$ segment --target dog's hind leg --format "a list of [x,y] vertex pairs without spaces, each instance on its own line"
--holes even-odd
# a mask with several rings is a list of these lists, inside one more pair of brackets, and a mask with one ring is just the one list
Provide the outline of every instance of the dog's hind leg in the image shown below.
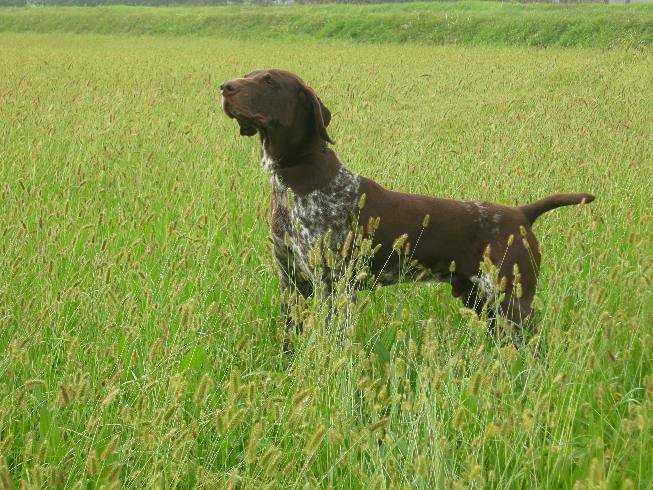
[[517,298],[512,294],[505,298],[500,307],[500,314],[505,317],[511,329],[510,334],[512,340],[516,347],[522,346],[524,342],[524,333],[534,333],[531,320],[533,310],[531,305],[532,301],[532,297],[525,297]]

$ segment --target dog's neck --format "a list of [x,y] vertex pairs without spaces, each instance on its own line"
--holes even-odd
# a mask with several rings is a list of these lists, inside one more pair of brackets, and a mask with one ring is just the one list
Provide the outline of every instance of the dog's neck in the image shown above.
[[291,189],[296,195],[305,195],[328,184],[334,177],[342,166],[335,153],[331,150],[321,141],[312,141],[311,144],[298,146],[290,152],[286,151],[280,151],[280,148],[288,148],[289,145],[280,145],[266,135],[261,135],[262,165],[275,179],[279,184]]
[[326,148],[325,142],[315,135],[302,130],[284,127],[279,125],[274,125],[259,131],[260,142],[263,153],[268,158],[270,165],[273,161],[275,168],[289,167],[302,164],[309,160]]

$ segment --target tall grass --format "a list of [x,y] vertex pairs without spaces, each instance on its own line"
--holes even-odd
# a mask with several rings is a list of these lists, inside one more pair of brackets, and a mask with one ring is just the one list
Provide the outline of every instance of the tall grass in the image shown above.
[[[652,179],[650,110],[653,60],[649,51],[368,45],[230,41],[210,39],[5,33],[0,36],[0,412],[0,486],[247,487],[485,487],[651,487],[652,332],[650,183]],[[448,197],[522,203],[559,191],[589,191],[599,196],[591,206],[551,212],[535,226],[545,255],[536,302],[539,333],[521,350],[492,342],[484,327],[450,298],[448,286],[399,286],[361,294],[344,330],[323,328],[320,303],[306,305],[307,330],[295,339],[294,357],[282,356],[283,326],[266,225],[268,186],[255,140],[238,137],[234,122],[220,114],[216,87],[220,81],[265,65],[298,71],[334,112],[330,131],[342,160],[351,168],[395,189]]]
[[625,5],[560,5],[503,3],[465,0],[460,2],[437,2],[354,6],[346,5],[255,7],[166,8],[129,7],[75,8],[50,7],[0,10],[0,31],[62,32],[117,34],[148,34],[222,36],[233,38],[261,40],[280,39],[296,40],[311,39],[374,42],[416,42],[431,44],[562,46],[606,47],[649,46],[653,43],[653,6],[649,4]]

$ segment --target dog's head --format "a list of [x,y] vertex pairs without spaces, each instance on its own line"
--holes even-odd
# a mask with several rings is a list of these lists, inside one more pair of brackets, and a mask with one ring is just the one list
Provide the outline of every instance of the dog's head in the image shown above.
[[311,136],[333,143],[326,130],[331,118],[330,113],[312,89],[305,84],[301,79],[292,73],[280,70],[256,70],[242,77],[224,82],[220,87],[222,98],[222,107],[226,115],[238,121],[241,136],[254,136],[257,132],[264,137],[268,131],[285,131],[301,140]]

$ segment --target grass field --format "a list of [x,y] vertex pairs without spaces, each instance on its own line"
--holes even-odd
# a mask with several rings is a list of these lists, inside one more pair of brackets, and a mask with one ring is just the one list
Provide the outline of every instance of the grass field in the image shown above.
[[640,47],[653,45],[653,3],[622,5],[588,4],[573,5],[533,4],[464,0],[370,5],[308,5],[267,7],[263,6],[239,6],[184,8],[162,8],[114,6],[95,8],[60,7],[0,9],[0,31],[61,32],[115,34],[159,35],[216,35],[232,39],[275,40],[284,39],[298,42],[306,39],[343,40],[354,42],[417,42],[431,45],[436,44],[610,47]]
[[[653,54],[649,50],[374,44],[228,40],[219,38],[0,33],[0,487],[240,487],[451,488],[650,488],[652,484],[653,331],[651,187]],[[522,204],[558,191],[591,191],[599,197],[591,206],[561,209],[546,215],[535,227],[545,255],[536,303],[539,334],[520,350],[491,341],[484,327],[451,299],[448,286],[400,286],[362,294],[345,339],[314,321],[296,341],[294,358],[283,358],[277,284],[267,236],[266,209],[269,191],[255,139],[243,139],[218,106],[217,84],[253,68],[273,66],[296,71],[315,88],[334,115],[329,129],[341,158],[349,167],[389,187],[441,196]]]

